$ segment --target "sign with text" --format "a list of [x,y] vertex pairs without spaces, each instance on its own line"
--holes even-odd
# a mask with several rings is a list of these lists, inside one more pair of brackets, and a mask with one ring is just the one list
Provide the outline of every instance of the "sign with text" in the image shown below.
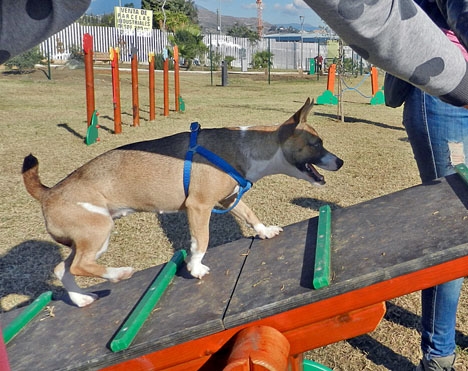
[[153,11],[151,10],[133,8],[123,7],[114,7],[115,23],[115,27],[119,29],[126,35],[134,35],[148,37],[151,35],[152,26],[153,22]]

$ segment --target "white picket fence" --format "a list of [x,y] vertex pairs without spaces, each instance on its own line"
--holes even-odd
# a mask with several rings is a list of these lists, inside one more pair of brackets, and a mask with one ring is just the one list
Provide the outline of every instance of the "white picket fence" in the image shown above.
[[[120,59],[124,62],[130,62],[131,58],[132,47],[136,46],[140,63],[147,63],[149,52],[160,54],[169,44],[167,33],[153,28],[150,37],[134,36],[128,36],[121,33],[118,29],[111,27],[84,26],[74,23],[46,40],[39,45],[41,51],[46,57],[49,51],[52,60],[68,60],[72,47],[82,49],[83,35],[87,33],[93,36],[94,52],[108,52],[110,47],[120,47]],[[204,35],[204,42],[211,50],[220,54],[224,57],[231,56],[235,58],[231,65],[235,67],[241,67],[243,63],[250,67],[255,52],[269,50],[273,55],[273,68],[284,69],[298,69],[301,65],[301,53],[303,59],[302,63],[303,69],[308,70],[308,60],[318,55],[319,47],[317,43],[303,43],[301,52],[301,42],[281,42],[264,38],[258,42],[252,43],[247,39],[215,34]],[[199,58],[201,62],[209,65],[209,52]],[[320,54],[326,58],[327,54],[327,46],[320,44]]]

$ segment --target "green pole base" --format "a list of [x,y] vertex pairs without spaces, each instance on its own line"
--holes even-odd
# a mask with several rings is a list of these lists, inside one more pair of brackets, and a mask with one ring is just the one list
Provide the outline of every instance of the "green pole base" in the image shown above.
[[320,105],[337,105],[338,103],[338,98],[334,96],[333,92],[332,92],[329,90],[325,90],[321,95],[317,97],[316,103]]
[[371,98],[370,103],[372,105],[380,105],[385,104],[385,99],[384,92],[380,90]]

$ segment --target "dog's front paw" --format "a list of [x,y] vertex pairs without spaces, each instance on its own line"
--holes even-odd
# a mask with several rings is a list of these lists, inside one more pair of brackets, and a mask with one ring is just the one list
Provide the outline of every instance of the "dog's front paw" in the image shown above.
[[259,234],[258,235],[261,239],[272,238],[280,234],[283,230],[281,227],[275,226],[270,226],[266,227],[265,225],[261,224],[254,226],[255,231]]
[[83,294],[75,292],[68,292],[69,296],[72,302],[79,307],[84,307],[89,305],[95,301],[98,297],[96,294],[90,294],[92,293],[87,294]]
[[200,279],[207,274],[209,274],[210,268],[200,263],[194,263],[190,262],[187,264],[187,268],[193,277]]

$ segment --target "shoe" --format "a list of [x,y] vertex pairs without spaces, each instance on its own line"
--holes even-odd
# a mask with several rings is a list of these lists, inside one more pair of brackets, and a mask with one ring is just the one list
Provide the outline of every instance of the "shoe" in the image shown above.
[[415,371],[455,371],[454,365],[455,361],[455,355],[451,355],[451,356],[432,358],[430,361],[423,357],[420,363],[417,367]]

